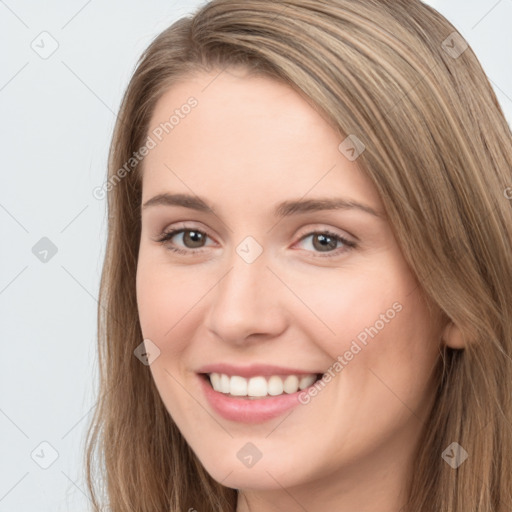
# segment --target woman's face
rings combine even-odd
[[[150,125],[151,148],[144,159],[142,225],[137,276],[137,298],[143,335],[154,360],[149,367],[165,407],[208,472],[225,487],[281,493],[295,487],[294,497],[312,498],[311,490],[335,483],[334,495],[362,485],[375,491],[393,488],[393,474],[405,477],[432,396],[431,372],[438,356],[440,334],[438,318],[430,318],[416,282],[394,238],[375,187],[358,167],[357,155],[310,105],[289,87],[267,78],[247,76],[235,70],[198,74],[175,85],[158,101]],[[225,388],[214,392],[202,373],[225,374],[212,379]],[[324,374],[324,379],[309,387],[307,375]],[[179,231],[162,244],[156,240],[173,229]],[[329,201],[340,201],[340,208],[329,207]],[[188,201],[172,201],[177,194]]]

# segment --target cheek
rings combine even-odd
[[[195,285],[194,278],[187,273],[170,272],[169,267],[158,262],[139,258],[136,281],[136,290],[139,319],[144,339],[149,339],[159,347],[160,354],[150,365],[150,371],[161,398],[167,409],[177,423],[187,431],[187,418],[200,413],[194,407],[189,394],[183,388],[183,381],[188,352],[193,349],[190,345],[190,333],[186,332],[194,322],[201,321],[196,306],[205,292],[201,287]]]
[[[146,260],[141,256],[137,270],[136,285],[137,304],[141,326],[144,337],[162,341],[170,336],[175,337],[174,333],[180,328],[180,324],[194,308],[204,294],[203,288],[188,272],[171,272],[169,267],[157,261]],[[179,346],[179,337],[175,340]]]
[[[410,416],[412,410],[419,416],[425,413],[427,403],[431,396],[431,382],[432,372],[439,356],[437,337],[423,299],[417,290],[411,293],[407,290],[394,289],[392,293],[387,294],[385,302],[375,299],[366,301],[364,308],[366,313],[358,315],[357,319],[346,313],[347,335],[343,337],[336,353],[342,356],[341,378],[336,381],[343,391],[339,398],[338,406],[346,409],[346,403],[356,397],[358,403],[353,405],[355,410],[360,408],[364,411],[361,421],[371,413],[380,415],[382,426],[386,425],[398,427],[399,423]]]
[[[315,341],[332,360],[332,373],[345,375],[338,382],[348,391],[360,396],[365,388],[368,393],[368,400],[372,402],[370,389],[381,388],[384,395],[391,392],[386,390],[386,385],[404,397],[408,396],[414,401],[423,394],[433,366],[438,356],[438,345],[434,319],[430,318],[427,307],[414,278],[402,259],[390,252],[375,265],[367,266],[364,271],[353,269],[337,273],[334,278],[317,281],[317,286],[303,290],[305,301],[328,328],[327,335],[319,336],[319,322],[315,322],[315,328],[311,328],[310,339]],[[383,396],[376,391],[373,397]]]
[[[387,329],[399,314],[403,300],[405,284],[394,278],[390,272],[384,274],[376,269],[367,268],[363,269],[347,269],[339,272],[335,272],[316,282],[316,286],[301,289],[304,301],[319,320],[313,324],[310,333],[311,339],[320,342],[333,359],[350,348],[354,340],[362,347],[367,346],[373,337]],[[320,341],[319,333],[323,334]]]

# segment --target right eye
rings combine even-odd
[[[163,232],[156,241],[172,251],[181,254],[188,254],[198,252],[195,250],[204,246],[200,245],[205,242],[206,238],[209,238],[205,232],[194,228],[179,228]],[[169,243],[177,234],[182,234],[182,243],[186,246],[190,246],[186,249],[177,248],[174,243]]]

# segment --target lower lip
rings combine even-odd
[[[228,420],[244,423],[257,423],[264,422],[279,416],[296,406],[300,405],[299,398],[300,393],[308,392],[309,387],[291,394],[284,394],[276,396],[270,396],[254,399],[243,397],[232,397],[228,395],[214,390],[211,386],[208,378],[198,375],[201,384],[206,397],[212,408],[220,415]]]

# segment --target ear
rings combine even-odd
[[[444,328],[441,339],[444,344],[448,347],[454,349],[465,349],[465,344],[462,333],[459,327],[450,320]]]

